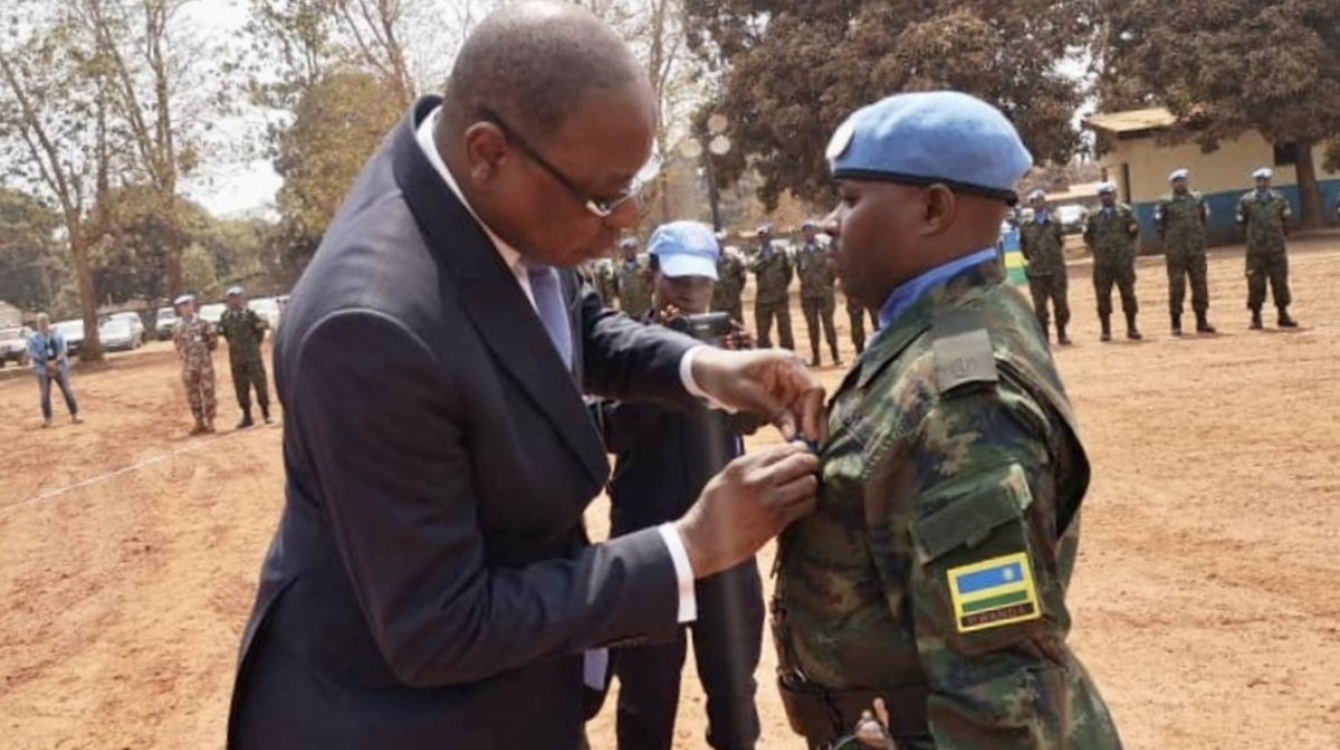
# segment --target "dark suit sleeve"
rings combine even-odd
[[[380,650],[398,680],[419,688],[476,682],[524,665],[622,639],[675,627],[678,583],[668,550],[655,529],[582,550],[575,558],[544,561],[517,570],[487,567],[473,475],[480,468],[468,445],[469,426],[452,382],[424,342],[394,318],[362,310],[329,317],[307,333],[292,374],[290,420],[360,606]],[[670,344],[646,346],[658,355]]]
[[[679,375],[679,365],[684,354],[697,343],[691,338],[658,326],[649,326],[636,322],[621,312],[606,307],[599,297],[589,285],[582,285],[581,307],[582,343],[585,358],[584,387],[589,392],[621,400],[655,400],[683,406],[691,405],[694,400],[685,389]]]

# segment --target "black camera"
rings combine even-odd
[[[716,343],[733,332],[732,324],[728,313],[720,312],[674,317],[667,322],[667,326],[673,330],[687,335],[697,340],[709,343]]]

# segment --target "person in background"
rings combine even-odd
[[[1046,203],[1046,193],[1039,189],[1029,194],[1029,202],[1034,211],[1033,219],[1020,227],[1020,249],[1027,262],[1026,273],[1037,319],[1046,332],[1050,321],[1048,306],[1049,301],[1054,312],[1058,345],[1066,346],[1071,343],[1066,331],[1070,316],[1067,296],[1068,280],[1064,254],[1064,235],[1061,223],[1052,217]]]
[[[174,303],[179,317],[173,335],[174,346],[182,362],[182,377],[195,424],[191,434],[195,435],[215,432],[214,421],[216,416],[215,375],[211,354],[217,345],[216,334],[209,323],[196,315],[193,295],[186,294],[178,297]]]
[[[1093,256],[1093,274],[1103,343],[1111,341],[1112,288],[1114,284],[1118,287],[1127,324],[1127,338],[1135,342],[1143,338],[1137,327],[1138,300],[1136,296],[1135,243],[1139,235],[1139,225],[1131,208],[1116,201],[1116,185],[1110,182],[1100,183],[1098,191],[1102,204],[1100,209],[1089,215],[1083,237]]]
[[[44,428],[50,427],[53,422],[51,399],[51,385],[53,380],[61,390],[72,423],[79,424],[83,422],[78,413],[78,405],[69,378],[68,346],[60,331],[51,327],[49,317],[46,313],[40,313],[36,320],[37,329],[30,337],[28,344],[28,353],[35,370],[39,384]]]
[[[626,238],[620,242],[621,259],[616,272],[617,293],[620,301],[620,309],[633,319],[642,319],[651,307],[651,301],[647,271],[638,258],[638,241],[632,238]]]
[[[720,258],[717,263],[718,280],[714,288],[711,307],[712,311],[727,313],[732,321],[743,324],[742,294],[746,284],[747,274],[745,262],[734,251],[726,249],[722,243],[723,237],[718,234],[717,238],[720,251]]]
[[[1182,315],[1188,277],[1191,283],[1192,308],[1195,315],[1197,333],[1212,334],[1216,332],[1207,317],[1209,302],[1206,249],[1209,208],[1201,193],[1189,190],[1189,170],[1180,167],[1169,175],[1172,191],[1162,199],[1155,209],[1155,222],[1164,248],[1166,265],[1169,279],[1171,330],[1173,336],[1182,336]]]
[[[265,321],[253,310],[246,307],[243,289],[238,285],[227,290],[227,308],[219,321],[219,332],[228,342],[230,366],[237,399],[243,415],[236,429],[245,429],[253,426],[250,393],[254,386],[257,401],[265,424],[271,424],[267,378],[261,348],[267,327]]]
[[[1287,238],[1289,234],[1292,211],[1286,199],[1271,187],[1273,172],[1268,168],[1260,168],[1254,174],[1256,189],[1242,196],[1238,204],[1236,219],[1245,232],[1247,248],[1246,257],[1248,288],[1248,307],[1251,312],[1251,330],[1260,330],[1263,326],[1261,310],[1265,302],[1268,280],[1278,313],[1277,325],[1284,329],[1297,328],[1298,324],[1289,314],[1287,309],[1292,301],[1288,280]]]
[[[772,346],[771,334],[774,318],[777,325],[779,345],[785,349],[794,350],[789,301],[789,287],[794,275],[792,262],[785,252],[774,245],[771,227],[764,226],[757,229],[759,247],[752,261],[752,270],[756,277],[756,302],[755,306],[757,333],[760,346],[767,349]]]
[[[819,331],[821,324],[824,336],[829,346],[835,367],[841,364],[834,321],[835,303],[835,279],[830,250],[820,243],[818,237],[818,223],[806,220],[802,227],[805,242],[796,258],[797,274],[800,279],[802,310],[805,318],[812,356],[810,366],[817,368],[820,364],[820,352]]]
[[[603,402],[601,422],[607,449],[618,457],[609,487],[612,535],[616,537],[655,527],[681,516],[692,505],[707,482],[731,460],[744,453],[741,433],[753,432],[759,425],[757,419],[698,407],[686,412],[653,403]],[[718,750],[753,749],[760,732],[753,675],[759,663],[764,615],[762,583],[754,558],[696,583],[697,620],[690,626],[698,674],[707,698],[707,745]],[[668,750],[672,745],[687,638],[682,628],[670,642],[619,648],[612,658],[620,683],[617,719],[618,750]],[[646,321],[671,326],[679,316],[707,313],[717,279],[719,245],[708,226],[684,220],[659,227],[650,240],[652,303]],[[750,348],[748,338],[736,324],[721,343],[726,348]]]

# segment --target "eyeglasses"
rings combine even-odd
[[[483,119],[499,128],[507,139],[512,142],[524,153],[574,196],[577,201],[590,213],[601,219],[608,218],[626,203],[637,199],[645,186],[659,174],[661,163],[659,156],[655,156],[637,173],[629,184],[616,197],[609,199],[600,199],[591,196],[576,185],[573,181],[541,155],[538,150],[509,125],[494,111],[487,107],[480,107],[479,112]]]

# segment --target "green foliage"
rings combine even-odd
[[[220,285],[213,260],[207,250],[199,245],[191,245],[182,254],[183,289],[200,296],[204,300],[216,299],[221,293]]]
[[[57,282],[63,271],[63,265],[59,259],[60,249],[55,239],[55,234],[61,224],[59,215],[35,197],[22,192],[0,188],[0,299],[9,302],[27,310],[35,310],[48,306],[52,301],[51,285]]]
[[[726,68],[722,91],[708,109],[727,115],[736,149],[718,164],[718,177],[728,185],[752,165],[764,178],[759,195],[771,208],[787,188],[809,201],[828,202],[833,196],[824,150],[835,127],[856,109],[899,91],[949,88],[976,94],[1001,107],[1019,129],[1036,158],[1067,161],[1080,142],[1070,122],[1083,97],[1082,84],[1058,71],[1057,63],[1093,36],[1089,0],[1060,4],[1047,0],[951,0],[935,3],[891,2],[884,0],[685,0],[692,40],[702,54],[717,57]]]

